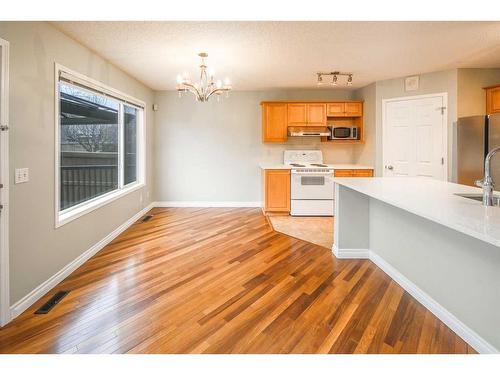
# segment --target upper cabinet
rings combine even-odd
[[[486,92],[486,114],[500,113],[500,84],[495,86],[485,88]]]
[[[346,102],[345,105],[345,116],[348,117],[361,117],[363,114],[363,103],[359,102]]]
[[[326,104],[316,103],[307,104],[307,114],[308,118],[307,125],[310,126],[326,126]]]
[[[360,117],[363,115],[363,111],[362,102],[337,102],[333,103],[327,103],[327,117]]]
[[[327,116],[331,117],[336,116],[344,116],[345,112],[345,103],[343,102],[340,102],[336,103],[328,103],[327,106]]]
[[[319,101],[317,102],[262,102],[262,136],[263,142],[267,142],[282,143],[287,141],[288,127],[301,127],[308,126],[315,127],[338,126],[354,126],[358,128],[358,139],[354,140],[350,139],[346,140],[341,139],[329,140],[325,137],[321,138],[323,142],[341,143],[345,144],[350,143],[362,143],[364,138],[363,123],[363,101],[335,102]]]
[[[287,103],[262,103],[262,136],[263,142],[272,142],[281,143],[287,141],[287,126],[288,122],[287,109]]]
[[[288,103],[288,126],[326,126],[326,104],[322,103]]]
[[[288,126],[307,126],[307,104],[301,103],[290,103],[286,106],[288,106]]]

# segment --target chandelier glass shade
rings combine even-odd
[[[227,77],[223,82],[220,80],[215,80],[214,76],[214,72],[207,73],[207,66],[204,60],[208,57],[208,53],[200,53],[197,55],[201,57],[200,74],[200,81],[193,83],[190,79],[187,73],[177,76],[177,91],[179,92],[179,96],[186,92],[191,92],[195,97],[197,101],[203,102],[207,102],[211,96],[215,94],[218,100],[222,94],[226,94],[227,97],[229,92],[232,88],[229,80]]]

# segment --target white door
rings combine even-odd
[[[446,94],[437,94],[433,96],[429,95],[417,97],[384,100],[383,148],[384,176],[423,176],[443,180],[447,180],[447,153],[446,130]]]

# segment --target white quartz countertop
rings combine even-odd
[[[330,164],[326,163],[326,164],[329,168],[336,169],[374,169],[373,166],[364,165],[356,164]],[[261,169],[292,169],[293,167],[289,165],[276,163],[261,163],[260,166]]]
[[[383,177],[375,178],[334,178],[335,182],[366,195],[463,233],[494,245],[500,247],[500,207],[484,207],[481,202],[455,195],[456,193],[465,194],[481,194],[482,190],[478,188],[425,178]]]

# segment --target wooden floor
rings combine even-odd
[[[157,208],[151,221],[134,225],[54,289],[72,291],[48,315],[33,315],[34,311],[46,301],[47,296],[0,331],[0,352],[5,353],[468,353],[473,351],[469,346],[368,260],[337,260],[328,249],[272,231],[259,209],[235,209]]]

